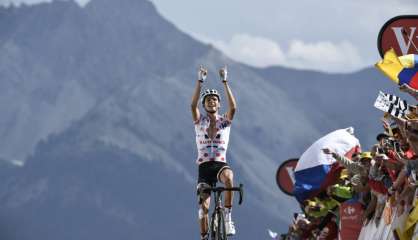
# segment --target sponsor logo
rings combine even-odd
[[[407,27],[401,27],[403,26],[400,27],[392,27],[391,29],[393,32],[396,38],[397,43],[402,53],[402,55],[407,55],[410,50],[411,47],[415,48],[411,50],[418,51],[415,42],[418,37],[416,34],[416,27],[409,27],[409,31]]]
[[[213,144],[211,143],[218,144],[225,144],[225,141],[221,140],[202,140],[198,143],[203,144]]]
[[[344,213],[348,214],[349,215],[353,215],[356,211],[357,210],[353,207],[349,206],[348,207],[344,209]]]
[[[354,221],[358,220],[358,216],[342,216],[342,218],[340,219],[345,220],[349,220]]]

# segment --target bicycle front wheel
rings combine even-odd
[[[216,232],[217,234],[217,228],[218,220],[217,222],[218,217],[216,216],[218,216],[216,212],[215,211],[212,215],[210,222],[210,232],[211,240],[218,240],[217,236]]]
[[[227,236],[225,228],[224,212],[223,210],[219,210],[218,213],[218,217],[217,232],[217,236],[218,236],[217,240],[227,240]]]

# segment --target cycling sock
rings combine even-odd
[[[225,221],[231,221],[232,217],[231,219],[231,214],[232,208],[230,207],[225,207]]]

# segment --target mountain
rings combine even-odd
[[[55,1],[50,3],[18,7],[0,8],[0,80],[0,133],[4,141],[0,148],[0,173],[4,180],[0,184],[0,239],[167,239],[194,239],[198,238],[197,205],[195,190],[197,170],[195,163],[196,151],[193,127],[189,108],[198,66],[202,63],[209,68],[208,87],[221,88],[217,75],[217,69],[227,63],[230,74],[230,85],[237,99],[238,110],[233,124],[228,159],[235,173],[235,183],[244,183],[245,191],[244,205],[234,207],[234,218],[238,227],[237,239],[262,239],[267,237],[267,228],[286,230],[291,215],[297,208],[295,200],[281,193],[275,184],[275,172],[281,161],[300,155],[315,139],[337,128],[355,126],[365,147],[370,146],[379,130],[380,112],[371,107],[379,89],[390,89],[390,84],[371,68],[351,74],[329,74],[276,67],[259,69],[233,61],[211,46],[203,44],[184,33],[162,17],[151,3],[145,0],[92,0],[83,9],[71,1]],[[23,168],[9,163],[25,161]]]

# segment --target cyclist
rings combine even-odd
[[[219,115],[220,103],[221,98],[217,90],[213,89],[208,89],[202,92],[200,99],[206,114],[200,114],[198,102],[202,84],[206,78],[207,74],[207,70],[200,66],[198,73],[198,79],[192,100],[191,108],[193,120],[195,125],[196,141],[198,152],[198,156],[196,161],[198,165],[198,193],[203,186],[207,185],[214,186],[218,180],[228,187],[233,187],[233,173],[226,161],[226,154],[229,138],[230,128],[236,109],[236,102],[227,81],[227,71],[226,67],[220,69],[219,74],[226,92],[228,103],[228,110],[224,115]],[[208,239],[208,212],[210,204],[210,193],[199,194],[201,198],[201,203],[198,212],[199,216],[201,239]],[[224,204],[225,210],[225,230],[228,235],[234,235],[236,232],[234,224],[231,218],[233,192],[227,191],[225,194],[225,200]]]

